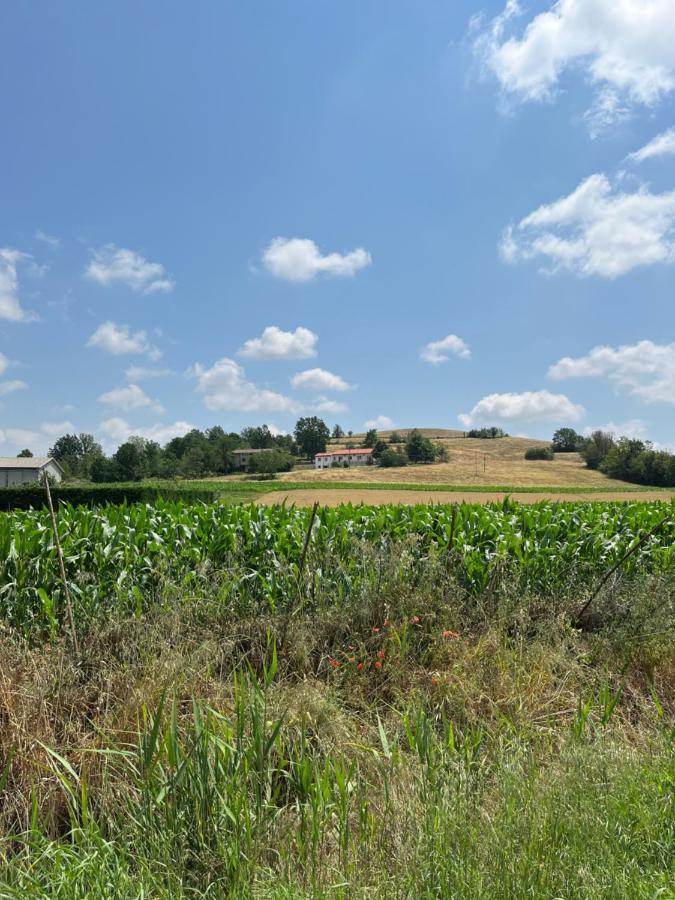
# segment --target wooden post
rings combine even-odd
[[[69,589],[65,569],[62,550],[59,537],[57,520],[52,500],[48,475],[45,471],[43,478],[52,525],[55,545],[60,570],[60,574],[63,585],[66,603],[66,610],[70,628],[72,641],[76,653],[79,657],[79,650]]]

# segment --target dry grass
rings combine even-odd
[[[608,478],[601,473],[587,468],[578,453],[556,454],[554,461],[529,461],[524,459],[525,450],[532,447],[549,445],[546,441],[513,437],[490,440],[445,436],[440,436],[440,430],[427,429],[439,437],[448,450],[448,462],[429,465],[413,465],[402,468],[381,469],[377,467],[365,466],[352,469],[300,470],[280,475],[281,481],[320,481],[440,484],[575,487],[603,487],[610,491],[635,486],[622,481]]]

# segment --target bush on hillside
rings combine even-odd
[[[408,465],[408,459],[405,453],[388,448],[379,456],[379,465],[384,468],[393,467],[402,467]]]
[[[538,447],[534,448],[530,448],[525,451],[524,458],[527,460],[547,460],[549,461],[554,459],[554,452],[552,447]]]

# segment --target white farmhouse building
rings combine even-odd
[[[372,460],[373,449],[350,449],[328,452],[317,453],[314,460],[316,469],[321,469],[330,468],[334,463],[342,466],[346,464],[348,467],[368,465]]]
[[[21,484],[40,480],[45,472],[58,482],[62,482],[64,476],[64,472],[59,463],[52,458],[44,457],[0,457],[0,487],[16,486]]]

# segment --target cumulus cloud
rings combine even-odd
[[[554,394],[546,390],[533,392],[529,391],[518,393],[493,393],[481,399],[468,414],[460,414],[457,419],[466,426],[483,423],[491,423],[496,420],[507,422],[548,422],[577,421],[585,414],[584,406],[574,403],[564,394]]]
[[[211,410],[222,410],[247,412],[266,411],[297,412],[300,407],[288,397],[260,387],[246,380],[244,369],[235,361],[224,356],[208,369],[196,363],[189,372],[197,381],[197,391],[204,396],[204,405]]]
[[[149,426],[132,426],[124,419],[120,417],[114,417],[100,422],[99,431],[107,438],[118,443],[123,443],[132,436],[140,436],[163,445],[175,437],[182,437],[196,427],[192,424],[185,421],[179,420],[171,424],[164,424],[160,423]]]
[[[128,386],[115,388],[98,396],[98,402],[117,410],[127,411],[139,409],[151,409],[158,414],[164,411],[162,407],[156,400],[151,399],[137,384],[129,384]]]
[[[337,277],[352,276],[358,271],[371,264],[371,256],[364,248],[358,248],[344,254],[335,252],[322,255],[316,243],[309,239],[275,237],[263,253],[263,263],[266,269],[278,278],[293,282],[305,282],[313,280],[319,274]]]
[[[26,322],[33,321],[38,317],[22,308],[18,294],[19,284],[17,272],[17,266],[21,261],[30,260],[29,255],[10,248],[0,248],[0,319],[16,322]]]
[[[61,422],[45,422],[41,424],[39,431],[28,429],[12,427],[0,430],[0,444],[6,444],[12,446],[15,450],[27,447],[37,455],[45,455],[54,438],[63,434],[75,431],[75,427],[71,421],[63,421]]]
[[[657,263],[670,264],[675,261],[675,191],[655,195],[643,187],[632,193],[622,193],[614,189],[605,174],[594,174],[585,180],[569,195],[535,210],[517,224],[506,229],[500,245],[501,258],[510,263],[540,258],[548,260],[552,271],[565,269],[582,276],[596,275],[607,278],[615,278],[635,268]]]
[[[161,357],[161,353],[158,348],[149,342],[145,330],[132,333],[127,325],[119,325],[111,321],[106,321],[99,326],[88,340],[87,346],[96,347],[114,355],[137,354],[144,354],[154,361]]]
[[[596,92],[588,124],[595,130],[626,116],[627,105],[652,107],[675,89],[675,19],[671,0],[558,0],[526,23],[524,27],[518,27],[518,20],[523,11],[517,0],[507,0],[504,10],[480,31],[473,45],[484,70],[496,77],[507,102],[550,101],[557,95],[563,76],[569,71],[581,71]]]
[[[440,340],[431,342],[425,345],[420,352],[420,358],[424,361],[433,365],[438,365],[448,361],[451,354],[461,359],[469,359],[471,355],[470,349],[464,340],[453,334],[449,334],[444,338]]]
[[[27,383],[18,379],[12,379],[0,383],[0,396],[6,396],[21,390],[27,389],[28,387]]]
[[[584,436],[589,436],[597,430],[610,433],[617,437],[621,437],[636,438],[642,440],[647,440],[648,434],[647,423],[640,419],[633,419],[620,423],[615,423],[611,421],[604,424],[585,427],[582,432]]]
[[[368,420],[363,423],[363,428],[367,430],[371,429],[386,430],[393,428],[394,424],[393,420],[389,417],[385,415],[379,415],[376,417]]]
[[[309,389],[321,391],[336,391],[341,392],[349,390],[351,387],[347,381],[339,375],[330,372],[320,368],[314,368],[299,372],[292,376],[291,381],[293,388],[298,389]]]
[[[148,261],[140,254],[130,249],[120,248],[111,243],[92,251],[92,259],[85,271],[85,277],[103,286],[108,286],[115,283],[123,284],[140,293],[147,294],[172,291],[176,283],[167,274],[162,264]]]
[[[596,346],[586,355],[578,358],[564,357],[549,368],[548,376],[555,379],[586,377],[605,378],[630,394],[648,403],[658,403],[675,404],[675,343],[657,344],[647,339],[632,345],[623,345],[615,348],[608,346]]]
[[[298,327],[293,331],[284,331],[277,326],[273,325],[265,328],[261,336],[247,340],[239,351],[239,355],[249,358],[267,360],[302,359],[313,357],[317,355],[316,347],[319,337],[309,329],[302,327]]]
[[[629,154],[627,158],[633,162],[640,163],[646,160],[659,157],[675,155],[675,126],[659,134],[637,151]]]

